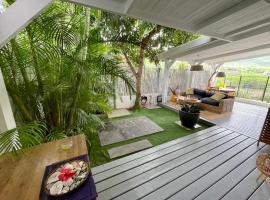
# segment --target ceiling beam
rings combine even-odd
[[[269,32],[270,28],[270,25],[266,25],[268,26],[263,26],[259,28],[253,29],[251,29],[251,30],[235,36],[231,38],[234,40],[239,40],[247,38],[261,34]]]
[[[203,51],[216,47],[223,45],[228,43],[228,42],[220,40],[213,40],[209,42],[201,45],[194,45],[194,47],[190,48],[188,48],[189,45],[190,43],[185,44],[178,47],[172,48],[174,49],[169,49],[168,51],[172,50],[176,52],[171,52],[171,55],[165,54],[167,52],[162,53],[158,55],[158,58],[162,60],[166,58],[163,58],[163,56],[165,57],[169,56],[172,59],[180,59],[185,56],[198,53],[202,51]],[[188,47],[186,49],[184,49],[182,48],[184,45]],[[164,54],[166,55],[161,55]]]
[[[233,56],[246,53],[259,51],[264,49],[268,49],[270,48],[270,44],[263,44],[265,45],[257,46],[252,48],[236,51],[235,51],[228,53],[221,54],[213,56],[205,57],[198,59],[194,60],[198,62],[205,61],[206,59],[206,61],[218,59],[222,59],[222,57],[226,57]]]
[[[213,41],[213,39],[207,36],[201,36],[201,37],[188,43],[184,44],[174,48],[170,49],[169,50],[158,55],[158,58],[162,60],[169,59],[171,59],[173,57],[177,56],[177,57],[188,50],[190,50],[199,46],[204,45],[212,41]]]
[[[220,62],[224,63],[227,62],[231,62],[236,61],[249,59],[261,57],[268,56],[270,55],[270,49],[267,50],[269,51],[264,53],[260,52],[253,52],[242,54],[236,55],[238,56],[224,57],[223,59],[209,60],[211,62],[215,62],[220,63]]]
[[[263,0],[244,0],[239,3],[227,9],[226,9],[218,14],[213,16],[209,18],[204,21],[200,22],[196,27],[196,31],[200,32],[201,31],[206,28],[220,21],[225,18],[234,14],[252,5],[257,3]]]
[[[71,2],[76,4],[80,4],[85,6],[92,7],[99,9],[105,10],[106,11],[115,13],[120,14],[124,14],[125,12],[126,6],[125,8],[126,2],[115,1],[111,0],[67,0],[65,1]]]
[[[263,27],[267,25],[270,25],[270,18],[265,18],[267,19],[264,19],[255,23],[242,27],[232,31],[225,34],[225,37],[230,37],[238,35],[246,32],[255,30],[255,29]]]
[[[37,16],[49,5],[54,1],[52,0],[17,0],[4,11],[6,12],[1,13],[0,18],[0,48],[4,46],[10,39],[16,36],[18,32],[19,32],[24,28]]]

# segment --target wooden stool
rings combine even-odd
[[[266,153],[262,153],[264,154],[259,155],[256,160],[256,166],[259,171],[260,171],[260,174],[256,179],[257,182],[263,175],[267,177],[267,182],[269,186],[270,169],[270,155]]]

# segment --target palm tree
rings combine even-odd
[[[0,64],[8,91],[14,108],[14,112],[18,128],[9,131],[0,135],[0,152],[10,151],[42,143],[80,133],[84,133],[89,135],[96,131],[103,123],[96,115],[97,112],[107,112],[111,109],[108,105],[108,99],[114,95],[113,82],[115,78],[120,78],[125,82],[130,92],[134,91],[132,79],[127,74],[119,65],[121,61],[116,57],[112,56],[113,49],[100,42],[98,28],[95,23],[99,18],[99,12],[95,10],[91,11],[81,6],[73,5],[68,3],[56,2],[41,16],[35,20],[27,27],[20,34],[4,47],[0,51]]]

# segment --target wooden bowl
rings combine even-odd
[[[55,197],[61,197],[70,194],[84,184],[87,179],[89,175],[90,171],[89,163],[83,160],[70,160],[72,161],[68,161],[55,169],[47,176],[45,181],[44,184],[44,189],[47,195]],[[70,178],[66,181],[63,181],[59,180],[58,176],[60,175],[60,171],[63,167],[67,168],[72,169],[75,174]],[[62,191],[61,193],[57,192],[54,191],[58,190],[56,191]],[[57,189],[56,182],[59,187]]]

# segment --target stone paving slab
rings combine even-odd
[[[124,141],[142,136],[143,136],[163,131],[165,129],[163,129],[154,122],[148,118],[144,116],[139,116],[141,117],[135,117],[124,119],[115,120],[108,123],[103,131],[99,132],[99,136],[100,140],[102,146],[119,142]]]
[[[182,125],[181,121],[176,121],[175,124],[176,124],[183,128],[187,130],[191,130],[196,129],[202,127],[198,124],[197,124],[193,127],[195,128],[190,129],[192,128],[188,128]]]
[[[112,113],[108,114],[108,118],[113,118],[127,116],[131,114],[127,109],[116,109],[118,110],[113,110]]]
[[[125,145],[118,147],[113,148],[108,150],[109,155],[111,159],[123,156],[129,154],[137,152],[141,150],[143,150],[149,148],[153,146],[148,140],[143,140],[136,142]]]

